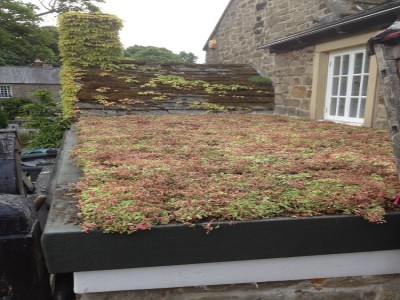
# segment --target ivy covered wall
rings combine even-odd
[[[106,14],[90,14],[74,12],[70,12],[61,15],[59,18],[59,46],[62,65],[61,73],[62,95],[64,114],[65,118],[71,118],[74,114],[73,109],[74,103],[78,102],[77,94],[80,89],[79,80],[83,73],[83,68],[95,67],[105,71],[111,70],[115,68],[115,62],[121,59],[123,54],[123,48],[119,38],[119,31],[122,27],[122,21],[115,16]]]
[[[98,114],[111,115],[130,114],[144,112],[148,113],[211,112],[243,111],[272,112],[274,107],[273,91],[272,82],[260,76],[254,68],[248,65],[203,65],[171,64],[149,64],[142,62],[134,62],[123,58],[123,49],[119,39],[119,31],[122,27],[122,21],[115,16],[103,14],[89,14],[72,12],[61,15],[59,22],[59,45],[62,63],[61,77],[63,109],[66,118],[72,118],[84,114]]]

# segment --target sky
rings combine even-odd
[[[230,0],[106,0],[106,3],[99,5],[104,13],[114,14],[123,20],[124,26],[120,33],[121,42],[127,47],[135,45],[163,47],[168,49],[178,54],[181,51],[192,52],[199,57],[197,63],[204,63],[206,53],[202,50],[227,5]],[[24,2],[29,2],[39,6],[39,0],[24,0]],[[46,22],[55,24],[55,18],[53,17]]]

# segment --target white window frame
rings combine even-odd
[[[325,111],[324,118],[331,121],[362,125],[364,122],[367,96],[369,73],[369,62],[365,63],[369,58],[364,48],[351,49],[344,51],[333,52],[329,54],[329,61],[326,93],[325,102]],[[356,55],[362,54],[361,70],[355,74],[355,67]],[[347,68],[344,68],[343,62],[346,57],[348,60]],[[351,106],[354,102],[357,108]],[[358,86],[354,85],[358,82]]]
[[[0,98],[12,98],[12,90],[11,86],[5,85],[0,85]]]

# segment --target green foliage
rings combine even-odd
[[[7,128],[8,124],[8,119],[7,115],[4,111],[0,109],[0,129],[3,128]]]
[[[43,126],[43,123],[47,123],[50,118],[56,116],[57,112],[57,106],[56,102],[52,99],[50,91],[45,90],[38,90],[32,93],[36,101],[30,103],[23,106],[22,109],[25,115],[29,116],[31,119],[27,126],[33,128],[39,128]]]
[[[93,3],[101,3],[105,1],[101,0],[46,0],[40,1],[43,10],[39,13],[37,12],[39,8],[31,3],[26,3],[19,0],[0,0],[0,65],[24,66],[31,65],[37,57],[56,66],[60,65],[59,64],[58,37],[57,28],[53,26],[40,27],[41,16],[52,13],[64,13],[70,11],[78,11],[95,12],[99,11],[98,7]]]
[[[63,65],[60,75],[61,76],[63,109],[65,118],[72,118],[74,115],[73,106],[78,101],[77,94],[80,90],[80,86],[77,82],[81,75],[82,68],[89,67],[98,67],[103,71],[109,71],[117,68],[115,62],[119,60],[122,56],[122,46],[119,37],[119,31],[122,27],[122,21],[115,16],[103,14],[88,14],[72,12],[63,14],[59,18],[59,45],[61,57]]]
[[[159,63],[194,63],[198,58],[192,53],[180,52],[178,55],[169,50],[165,48],[161,48],[152,46],[143,46],[135,45],[129,47],[124,50],[124,56],[127,58],[138,61],[150,62]]]
[[[33,139],[34,135],[34,133],[32,132],[19,132],[18,135],[19,138],[21,143],[21,147],[24,149],[28,149],[29,148],[29,144],[32,139]]]
[[[32,103],[32,100],[24,98],[10,98],[1,101],[1,105],[9,120],[11,120],[18,116],[21,116],[23,113],[22,107],[25,105]]]
[[[94,66],[99,67],[103,70],[111,69],[115,68],[115,62],[122,57],[122,46],[119,37],[119,31],[122,27],[122,21],[118,18],[114,16],[105,14],[88,14],[73,12],[63,14],[59,18],[59,47],[63,64],[75,67],[87,67]]]
[[[40,18],[34,12],[35,6],[31,4],[27,4],[17,0],[1,0],[0,5],[0,65],[12,65],[23,66],[32,64],[34,60],[38,57],[43,61],[48,61],[51,63],[57,63],[57,40],[54,34],[56,31],[55,27],[39,27]]]
[[[80,86],[77,82],[80,76],[79,69],[68,66],[64,64],[60,70],[61,88],[61,93],[63,112],[65,119],[72,119],[74,116],[74,110],[73,108],[75,103],[78,102],[77,94],[80,90]]]
[[[182,58],[185,63],[190,64],[195,64],[198,59],[198,58],[194,53],[190,52],[181,51],[178,55]]]
[[[54,13],[59,14],[72,11],[77,12],[85,12],[92,13],[99,12],[100,10],[95,3],[104,3],[104,0],[42,0],[41,5],[44,11],[36,15],[41,16]]]
[[[248,78],[249,81],[253,83],[263,85],[267,85],[272,84],[272,80],[269,78],[263,76],[257,75],[256,75]]]
[[[30,121],[24,125],[25,127],[37,129],[29,143],[29,147],[34,148],[42,147],[45,148],[57,148],[60,146],[63,135],[69,124],[62,118],[61,109],[60,107],[51,96],[50,92],[46,90],[38,90],[33,93],[36,101],[33,103],[27,104],[22,107],[26,115],[30,116]]]
[[[216,113],[217,112],[224,112],[228,111],[228,108],[224,106],[217,104],[212,103],[195,101],[195,102],[189,104],[189,107],[194,109],[198,109],[205,110],[208,112]]]
[[[205,81],[201,80],[188,80],[181,76],[173,75],[159,75],[156,77],[151,79],[146,83],[140,86],[143,88],[156,88],[158,84],[168,85],[175,89],[180,90],[189,90],[195,87],[199,87],[203,88],[206,93],[211,94],[224,94],[228,91],[248,90],[252,88],[251,87],[240,85],[235,84],[231,85],[217,84],[211,84]]]
[[[60,62],[58,44],[58,31],[57,27],[53,26],[44,26],[40,27],[40,31],[36,32],[34,37],[39,44],[39,47],[35,46],[33,50],[35,54],[36,58],[40,58],[44,62],[50,63],[54,66],[60,66]]]

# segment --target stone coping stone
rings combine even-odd
[[[386,222],[382,224],[372,224],[359,217],[351,215],[336,215],[305,218],[275,218],[244,222],[226,222],[214,223],[220,227],[207,234],[201,223],[192,227],[179,224],[156,226],[152,230],[126,234],[94,232],[84,233],[76,223],[77,202],[68,195],[68,185],[79,180],[80,170],[74,165],[74,161],[67,156],[75,141],[74,127],[67,133],[61,153],[56,161],[56,171],[53,180],[52,205],[42,238],[42,243],[48,268],[52,274],[74,272],[121,269],[217,262],[221,262],[331,254],[389,250],[400,249],[400,212],[391,212],[386,215]]]

